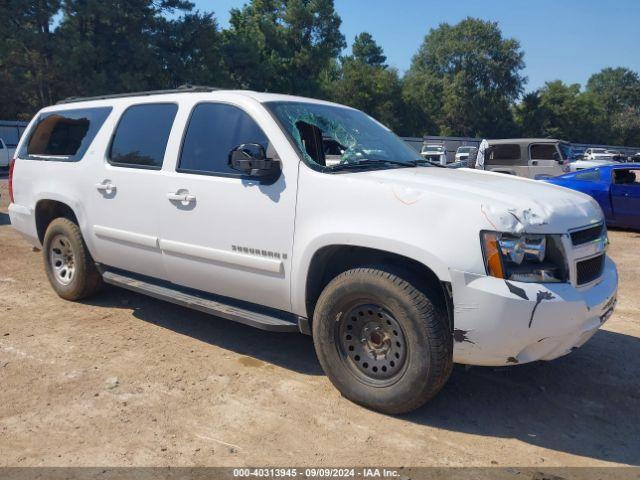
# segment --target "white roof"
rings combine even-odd
[[[301,102],[328,105],[345,108],[352,108],[343,105],[327,101],[305,97],[273,93],[259,92],[247,90],[215,90],[202,92],[182,92],[178,91],[170,93],[146,94],[142,92],[138,95],[123,96],[108,98],[89,98],[48,106],[41,110],[45,112],[53,110],[57,111],[90,107],[128,105],[136,103],[154,103],[159,101],[168,102],[177,102],[185,96],[201,101],[226,100],[249,98],[261,103],[278,101]]]

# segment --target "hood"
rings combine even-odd
[[[478,215],[484,216],[488,229],[506,232],[553,233],[565,233],[571,229],[582,227],[603,221],[603,214],[598,204],[588,195],[544,182],[498,173],[467,169],[450,169],[430,167],[419,167],[361,172],[353,175],[353,179],[359,178],[363,181],[376,181],[390,186],[396,199],[402,203],[411,204],[429,201],[429,197],[434,195],[449,197],[451,202],[459,202],[461,207],[461,216],[468,215],[469,202],[476,205]]]

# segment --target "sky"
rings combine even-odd
[[[442,23],[454,24],[469,16],[498,22],[504,36],[518,39],[524,52],[526,66],[524,74],[528,78],[527,91],[542,87],[546,81],[559,79],[569,83],[585,84],[590,75],[606,67],[625,67],[640,72],[640,0],[409,0],[335,0],[335,7],[342,20],[341,30],[349,45],[345,53],[349,53],[355,35],[367,30],[384,49],[388,64],[403,73],[409,68],[412,58],[428,31]],[[230,9],[245,4],[245,0],[192,0],[200,11],[214,12],[221,26],[227,27]]]

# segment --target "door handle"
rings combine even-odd
[[[97,183],[95,186],[97,190],[102,192],[111,193],[115,191],[116,190],[116,186],[109,181],[104,181],[101,183]]]
[[[177,192],[173,193],[169,193],[167,194],[167,198],[171,201],[176,201],[188,203],[194,202],[196,200],[196,196],[188,193],[180,193]]]

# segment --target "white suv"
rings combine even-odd
[[[72,100],[39,111],[22,138],[11,173],[11,222],[31,243],[42,248],[46,273],[57,294],[72,301],[94,293],[105,282],[264,329],[312,334],[319,361],[332,382],[348,399],[387,413],[409,412],[433,397],[446,382],[454,362],[477,365],[506,365],[558,358],[586,342],[613,312],[618,279],[614,263],[606,256],[607,236],[600,207],[588,196],[545,183],[488,172],[434,168],[384,126],[358,110],[318,100],[264,93],[194,88],[176,91]],[[334,140],[342,158],[327,167],[323,143]]]

